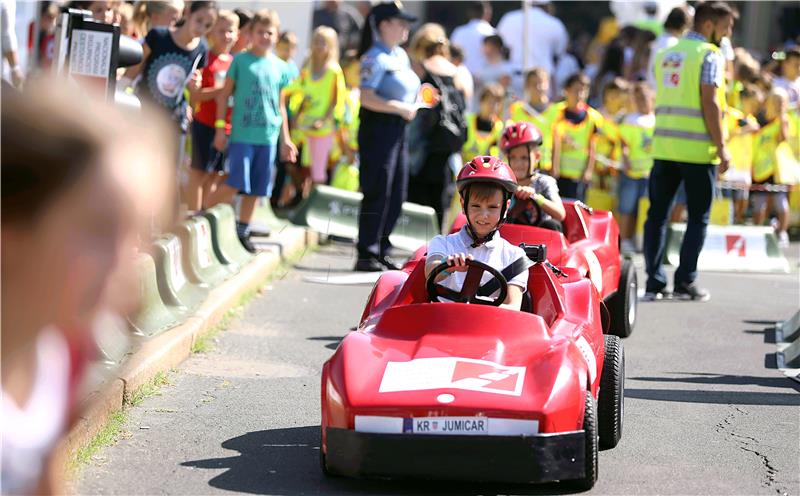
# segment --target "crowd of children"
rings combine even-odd
[[[481,94],[479,112],[467,122],[483,122],[484,126],[464,151],[465,157],[474,154],[495,154],[491,147],[499,141],[492,139],[487,122],[506,119],[506,126],[517,121],[534,124],[542,133],[540,168],[557,179],[558,188],[562,196],[581,200],[600,208],[613,209],[620,225],[623,251],[634,252],[637,220],[645,214],[649,170],[652,166],[651,145],[655,121],[654,108],[655,90],[645,81],[632,82],[620,77],[610,78],[600,90],[601,107],[596,110],[587,104],[589,79],[579,72],[565,81],[561,101],[551,103],[549,97],[550,74],[540,68],[527,71],[524,80],[526,98],[508,101],[500,92],[500,102],[489,97],[497,93],[491,84],[485,86]],[[745,50],[737,49],[734,64],[734,79],[728,84],[726,115],[727,138],[732,154],[732,169],[721,178],[716,222],[765,224],[773,214],[772,222],[782,246],[787,244],[790,215],[788,195],[792,185],[798,183],[798,162],[800,158],[800,124],[798,106],[800,90],[800,49],[795,47],[777,55],[767,71],[762,71],[751,55]],[[682,216],[680,196],[672,218],[678,222]]]
[[[274,208],[294,206],[308,194],[312,184],[333,182],[352,191],[358,189],[357,157],[358,93],[359,62],[355,55],[347,53],[341,67],[337,34],[331,27],[320,27],[313,31],[309,56],[300,70],[294,62],[298,40],[292,32],[280,32],[280,22],[275,11],[224,10],[218,2],[170,0],[136,2],[108,1],[73,2],[68,6],[88,10],[97,21],[120,24],[122,33],[142,42],[144,61],[120,74],[118,86],[138,95],[143,105],[163,110],[173,119],[182,154],[176,159],[182,179],[181,202],[188,216],[221,202],[232,203],[240,196],[237,228],[240,239],[247,250],[256,251],[250,240],[250,225],[259,200],[270,197]],[[44,69],[51,63],[54,27],[59,5],[54,2],[44,5],[39,42],[40,64]],[[342,167],[334,168],[341,159]]]
[[[182,197],[190,214],[242,193],[240,236],[249,249],[248,229],[258,197],[268,196],[274,209],[297,206],[315,184],[328,184],[354,191],[358,189],[359,61],[353,52],[340,55],[337,33],[330,27],[318,27],[312,33],[309,53],[300,69],[293,62],[298,44],[294,34],[282,31],[275,13],[220,10],[215,2],[170,0],[141,2],[103,1],[73,2],[104,22],[119,22],[124,32],[142,41],[146,60],[139,66],[128,70],[120,84],[133,86],[144,101],[169,111],[176,123],[176,131],[190,139],[189,171]],[[474,100],[465,95],[469,106],[461,161],[468,162],[477,155],[501,155],[503,134],[514,122],[533,124],[542,139],[537,149],[538,170],[554,178],[561,196],[585,201],[592,206],[611,209],[617,214],[624,252],[636,250],[636,231],[646,203],[654,119],[654,91],[646,75],[622,68],[591,79],[582,71],[560,80],[539,67],[517,75],[509,73],[509,49],[499,35],[488,36],[481,41],[486,64],[470,76],[462,62],[460,48],[454,45],[449,55],[459,70],[467,71],[469,92],[477,88]],[[747,50],[736,48],[727,79],[726,133],[732,156],[732,168],[722,179],[718,203],[730,206],[730,222],[764,224],[772,220],[782,244],[788,242],[790,184],[800,182],[796,164],[800,158],[800,49],[795,47],[776,54],[762,67]],[[43,67],[51,60],[56,8],[52,2],[44,5],[38,46]],[[609,39],[597,58],[613,58],[613,50],[627,48],[624,29],[617,38]],[[680,193],[672,218],[679,221],[682,214]],[[523,88],[521,98],[513,90]]]

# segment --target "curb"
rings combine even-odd
[[[264,250],[259,253],[235,275],[210,291],[208,297],[186,321],[143,343],[128,359],[100,388],[81,401],[84,409],[73,427],[59,445],[60,457],[69,461],[80,448],[87,445],[104,427],[113,414],[123,409],[138,389],[152,380],[158,373],[168,371],[192,355],[192,348],[197,339],[222,320],[228,311],[238,306],[242,296],[261,287],[265,281],[280,265],[283,260],[302,254],[306,249],[319,244],[319,235],[306,229],[289,226],[276,235],[279,239],[268,241],[262,245]]]

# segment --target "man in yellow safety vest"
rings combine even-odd
[[[710,294],[695,284],[698,257],[704,243],[717,174],[727,170],[731,158],[725,143],[723,122],[725,101],[724,63],[718,47],[721,39],[731,35],[734,19],[733,12],[726,2],[701,2],[696,6],[693,29],[676,44],[657,53],[655,63],[656,97],[655,105],[656,121],[653,142],[653,167],[650,175],[649,194],[650,204],[644,234],[644,252],[647,277],[645,300],[659,299],[668,295],[666,275],[662,267],[665,245],[665,227],[668,213],[680,183],[684,183],[687,199],[688,221],[680,253],[680,264],[675,274],[673,294],[676,298],[698,301],[708,301]]]

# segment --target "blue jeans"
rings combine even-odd
[[[680,252],[680,264],[675,273],[674,286],[693,284],[697,276],[697,260],[702,249],[709,220],[716,178],[716,166],[710,165],[685,163],[656,159],[650,175],[649,186],[649,195],[650,205],[644,229],[644,253],[647,277],[646,291],[662,291],[668,283],[662,266],[664,256],[667,220],[679,186],[683,182],[686,189],[688,221]]]
[[[648,178],[632,178],[623,173],[618,176],[618,204],[617,209],[620,214],[636,216],[638,211],[638,205],[641,198],[647,195]]]

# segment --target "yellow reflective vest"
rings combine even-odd
[[[719,54],[719,48],[710,43],[686,38],[682,38],[675,46],[659,51],[655,58],[656,98],[656,126],[654,134],[653,151],[655,159],[701,164],[719,164],[716,147],[712,142],[703,118],[700,91],[701,72],[703,61],[707,53],[712,52]],[[719,105],[724,109],[726,105],[724,85],[720,84],[717,96]]]
[[[621,139],[626,145],[628,149],[628,156],[630,164],[630,169],[625,173],[630,177],[636,179],[648,177],[653,165],[652,147],[654,127],[654,121],[650,113],[650,120],[643,116],[634,123],[623,122],[619,127]]]
[[[554,117],[556,105],[549,105],[543,112],[538,112],[527,103],[522,101],[515,101],[509,107],[509,120],[508,125],[514,122],[528,122],[536,125],[542,134],[543,142],[540,148],[541,157],[539,164],[539,168],[546,170],[551,169],[552,157],[552,134],[551,129]]]
[[[499,150],[497,146],[501,138],[504,127],[503,121],[498,118],[494,118],[491,132],[484,132],[477,129],[477,116],[474,114],[466,114],[467,130],[467,135],[466,140],[462,148],[462,159],[466,162],[471,161],[475,156],[486,155],[498,156]]]
[[[776,151],[780,143],[781,123],[781,119],[775,119],[765,125],[756,133],[753,160],[753,180],[756,182],[764,182],[776,173],[777,158]]]
[[[728,136],[727,145],[731,158],[731,164],[734,169],[745,172],[751,172],[752,168],[754,149],[754,140],[757,133],[751,132],[742,132],[741,129],[747,125],[758,124],[756,118],[750,114],[746,116],[739,110],[735,108],[728,108]]]
[[[587,115],[582,122],[576,125],[565,118],[564,113],[566,105],[563,101],[558,108],[553,125],[553,135],[554,149],[556,141],[560,144],[559,169],[560,177],[571,179],[580,179],[587,167],[592,143],[596,136],[598,129],[602,127],[603,117],[598,111],[587,105],[585,108]]]
[[[620,121],[622,117],[607,116],[603,116],[602,126],[598,131],[595,151],[597,160],[595,166],[596,170],[601,171],[619,164],[621,157],[621,151],[622,137],[620,131]]]
[[[347,91],[342,70],[338,64],[331,64],[321,77],[315,79],[309,65],[301,70],[298,78],[288,85],[284,91],[289,95],[301,94],[303,98],[296,112],[296,125],[305,135],[317,137],[326,136],[334,132],[334,120],[340,120],[344,111],[344,103]],[[313,128],[314,121],[323,120],[323,126],[317,130]],[[326,116],[332,104],[334,108],[333,115],[326,120]]]

